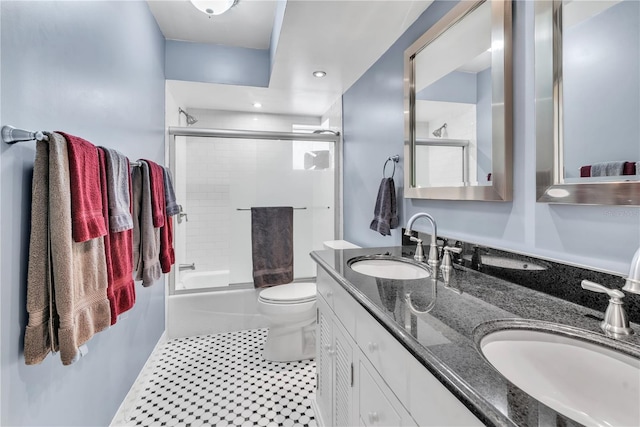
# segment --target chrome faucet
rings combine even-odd
[[[631,293],[640,294],[640,247],[636,252],[632,260],[628,277],[627,276],[626,282],[622,289],[623,290]]]
[[[195,263],[190,263],[192,264],[179,264],[179,271],[188,270],[196,270]]]
[[[601,329],[605,332],[606,335],[614,338],[618,338],[635,333],[630,326],[626,312],[624,311],[622,299],[625,295],[622,291],[608,288],[597,283],[586,280],[581,281],[581,288],[596,292],[608,294],[610,298],[608,306],[605,313],[604,319],[600,324]]]
[[[425,259],[422,246],[422,240],[411,235],[413,223],[419,218],[424,217],[431,223],[433,230],[431,237],[431,240],[427,264],[432,268],[432,274],[437,275],[437,271],[439,263],[439,257],[437,243],[437,227],[435,219],[427,213],[422,212],[414,215],[409,219],[406,226],[405,235],[409,236],[410,240],[417,243],[416,249],[416,253],[414,257],[415,260],[421,262]]]

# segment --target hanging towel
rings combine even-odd
[[[106,230],[102,207],[102,197],[100,184],[97,148],[89,142],[81,138],[61,132],[58,132],[66,138],[69,160],[69,166],[71,189],[71,208],[73,224],[73,237],[76,242],[82,242],[106,235]]]
[[[591,166],[591,177],[608,176],[618,176],[622,175],[625,161],[612,161],[608,162],[596,163]]]
[[[50,257],[48,239],[49,208],[48,204],[49,194],[49,166],[48,145],[47,141],[37,141],[32,186],[31,223],[27,283],[27,301],[28,323],[26,327],[24,341],[24,350],[25,364],[30,365],[41,363],[50,352],[58,349],[56,340],[57,336],[54,330],[54,322],[55,308],[52,303],[53,290],[49,279]]]
[[[164,225],[165,213],[166,208],[164,192],[164,177],[163,168],[155,162],[149,160],[145,160],[149,168],[149,173],[151,193],[152,213],[153,223],[154,227],[159,228]]]
[[[116,150],[104,147],[99,147],[103,150],[106,157],[106,187],[108,198],[108,218],[109,228],[111,232],[118,232],[133,229],[133,222],[131,213],[130,170],[130,164],[128,158]]]
[[[133,202],[133,220],[134,224],[133,237],[134,266],[135,276],[135,280],[142,280],[143,286],[150,286],[162,276],[161,268],[159,259],[160,243],[160,230],[153,225],[151,190],[149,172],[149,167],[146,161],[139,160],[141,166],[132,170]]]
[[[108,222],[108,234],[104,238],[105,254],[108,284],[107,291],[107,297],[110,303],[111,325],[117,323],[117,316],[132,308],[135,302],[135,285],[133,277],[132,229],[114,232],[109,221],[113,218],[108,212],[114,203],[108,198],[113,193],[109,191],[103,191],[103,210]],[[107,149],[99,148],[98,152],[100,165],[100,174],[102,187],[111,185],[109,177],[109,154]],[[126,164],[126,186],[128,192],[130,188],[129,179],[129,163],[125,156]],[[126,206],[131,206],[131,196],[129,192]],[[132,224],[131,213],[127,211]],[[117,217],[122,218],[123,214]]]
[[[293,281],[293,207],[251,207],[252,225],[252,250],[254,287],[259,288],[289,283]]]
[[[380,184],[375,206],[374,217],[370,225],[370,229],[377,231],[384,236],[391,235],[390,230],[398,227],[399,221],[397,212],[396,195],[396,191],[393,178],[383,178]]]
[[[51,250],[52,274],[51,279],[53,284],[57,322],[57,336],[61,359],[64,366],[72,363],[78,354],[80,346],[87,342],[93,335],[109,327],[111,319],[109,302],[107,298],[107,278],[104,239],[96,238],[81,242],[75,242],[72,237],[72,196],[70,191],[71,181],[67,143],[61,135],[54,133],[49,138],[49,228]]]
[[[169,169],[163,166],[164,187],[165,191],[165,196],[166,212],[167,216],[174,216],[180,212],[180,207],[177,203],[174,188],[173,181],[171,173]]]
[[[162,273],[169,273],[171,270],[171,266],[175,264],[175,254],[173,246],[173,218],[167,215],[165,218],[165,225],[160,230],[160,252],[159,256]]]

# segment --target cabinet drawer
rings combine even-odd
[[[408,372],[406,369],[406,362],[409,358],[414,359],[403,346],[366,311],[362,309],[357,312],[358,314],[356,334],[356,341],[362,352],[384,379],[390,388],[404,405],[408,399]]]
[[[465,405],[461,402],[423,366],[416,359],[412,358],[407,366],[409,374],[410,396],[408,409],[415,420],[421,426],[484,426],[481,422],[475,417]]]
[[[361,425],[369,426],[398,426],[402,425],[402,418],[395,410],[379,386],[368,371],[364,365],[360,362],[359,367],[360,388],[359,399],[359,416]]]
[[[359,305],[347,291],[324,271],[319,269],[316,281],[317,285],[317,293],[322,296],[327,303],[335,313],[337,317],[351,337],[355,337],[356,311],[360,308]]]

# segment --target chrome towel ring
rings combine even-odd
[[[395,174],[396,165],[399,161],[399,155],[395,155],[390,157],[385,161],[383,168],[383,178],[387,178],[386,175],[386,167],[389,161],[393,161],[393,169],[392,174],[390,178],[393,178]]]

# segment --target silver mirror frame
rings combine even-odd
[[[513,190],[513,101],[512,66],[512,0],[480,0],[475,2],[465,1],[459,3],[406,50],[404,56],[404,66],[405,134],[404,153],[406,165],[404,176],[404,197],[422,199],[496,201],[511,201]],[[491,1],[492,29],[491,39],[493,44],[501,41],[504,47],[501,52],[492,52],[492,185],[486,186],[442,187],[415,187],[415,81],[414,77],[415,69],[413,60],[418,53],[463,18],[486,1]]]
[[[536,188],[537,202],[546,203],[602,205],[622,205],[633,206],[640,205],[640,181],[619,181],[596,183],[563,183],[563,112],[562,87],[563,83],[562,64],[562,0],[535,1],[535,86],[536,120]]]

